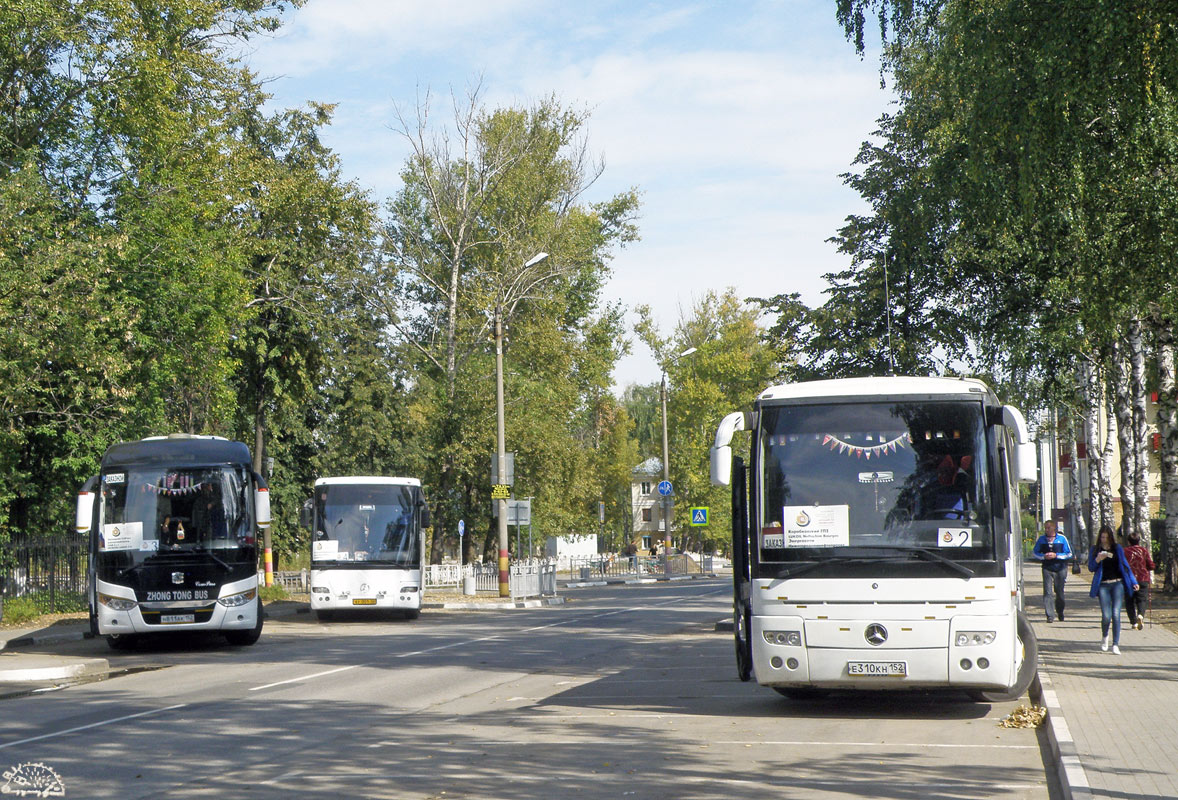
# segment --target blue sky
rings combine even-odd
[[[481,79],[483,102],[490,107],[525,104],[548,95],[591,113],[586,129],[591,150],[605,159],[606,171],[585,197],[593,203],[635,186],[642,193],[641,240],[617,252],[603,300],[651,306],[665,336],[707,291],[733,288],[741,298],[797,291],[810,306],[822,303],[823,275],[848,265],[827,241],[848,214],[863,212],[865,203],[840,180],[893,97],[879,86],[878,60],[857,57],[835,21],[834,0],[765,0],[761,2],[648,2],[499,0],[309,0],[273,38],[256,41],[246,57],[281,107],[314,101],[338,104],[334,122],[323,138],[340,156],[343,173],[382,201],[396,194],[408,147],[393,129],[397,107],[411,119],[419,96],[428,90],[434,97],[434,119],[446,122],[452,90],[460,96]],[[637,340],[614,374],[617,387],[660,378],[652,354]]]

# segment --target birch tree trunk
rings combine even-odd
[[[1113,366],[1112,398],[1117,424],[1117,438],[1119,454],[1120,482],[1117,488],[1121,503],[1122,523],[1127,531],[1134,517],[1135,495],[1132,488],[1136,467],[1135,450],[1133,444],[1133,431],[1132,408],[1130,396],[1130,374],[1126,346],[1119,340],[1114,344],[1111,362]]]
[[[1155,317],[1156,343],[1155,357],[1159,383],[1157,418],[1157,428],[1161,439],[1160,458],[1160,474],[1162,505],[1165,510],[1165,539],[1163,551],[1167,557],[1163,568],[1165,589],[1170,592],[1178,582],[1178,518],[1178,404],[1178,386],[1175,375],[1175,345],[1173,321],[1160,315]],[[1149,547],[1148,540],[1143,540],[1143,544]]]
[[[1103,523],[1111,523],[1110,509],[1103,502],[1104,488],[1108,483],[1108,478],[1104,471],[1101,458],[1102,448],[1100,433],[1101,408],[1103,395],[1099,369],[1094,361],[1082,360],[1079,369],[1082,394],[1082,434],[1089,467],[1089,507],[1088,530],[1095,530]]]
[[[1116,415],[1108,379],[1107,369],[1108,359],[1104,358],[1102,362],[1105,366],[1103,373],[1102,387],[1104,399],[1104,421],[1102,439],[1104,444],[1099,455],[1104,479],[1101,489],[1101,502],[1106,515],[1108,524],[1115,528],[1115,518],[1111,480],[1111,467],[1116,439]]]
[[[1135,453],[1134,490],[1134,528],[1125,527],[1125,533],[1135,530],[1144,542],[1149,540],[1149,451],[1145,373],[1145,346],[1141,319],[1135,316],[1130,322],[1127,343],[1130,357],[1133,418],[1133,441]]]

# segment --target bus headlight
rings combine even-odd
[[[256,589],[251,589],[246,591],[218,598],[217,602],[222,605],[228,607],[239,607],[245,605],[254,599],[257,593]]]
[[[960,647],[968,646],[987,645],[994,643],[996,635],[996,631],[959,631],[956,635],[956,645]]]
[[[418,586],[414,585],[410,585],[406,586],[401,586],[400,590],[401,593],[414,593],[418,591]]]
[[[801,646],[802,642],[800,631],[769,631],[767,630],[762,632],[765,641],[770,644],[796,646]]]
[[[98,593],[98,602],[115,611],[129,611],[137,606],[137,601],[129,599]]]

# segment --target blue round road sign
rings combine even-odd
[[[672,483],[668,480],[663,480],[658,483],[657,488],[658,493],[662,496],[670,496],[673,492],[673,488]]]
[[[460,519],[458,523],[458,530],[461,537],[464,533],[465,525],[464,520]]]

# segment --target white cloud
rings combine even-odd
[[[738,8],[726,4],[603,0],[558,5],[529,0],[434,0],[310,0],[278,39],[260,44],[250,61],[262,75],[286,75],[272,86],[282,105],[296,105],[311,99],[339,103],[336,121],[324,139],[340,154],[344,171],[381,199],[395,194],[407,149],[391,127],[394,104],[412,113],[419,90],[432,89],[437,120],[447,118],[451,86],[460,93],[482,75],[488,106],[518,103],[555,93],[566,104],[591,110],[587,131],[591,148],[605,156],[608,170],[587,198],[595,201],[636,185],[643,193],[641,241],[618,253],[605,299],[650,304],[665,333],[706,290],[733,287],[741,297],[799,291],[810,305],[822,302],[823,274],[844,269],[845,261],[827,241],[848,214],[863,211],[863,202],[840,181],[891,96],[879,89],[875,62],[861,62],[843,38],[828,0],[752,3]],[[614,375],[620,383],[657,379],[657,370],[642,344]]]

